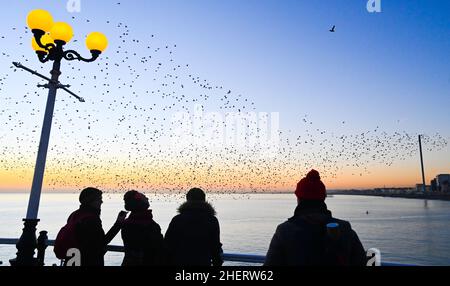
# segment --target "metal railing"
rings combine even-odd
[[[228,253],[224,253],[223,256],[224,261],[231,262],[251,263],[254,264],[263,264],[265,261],[265,256],[263,255],[244,254]],[[0,238],[0,245],[16,245],[19,239]],[[107,251],[112,252],[124,252],[124,247],[116,245],[107,245]],[[382,262],[381,266],[391,267],[392,266],[416,266],[414,265],[402,264],[398,263],[386,262]],[[48,240],[47,243],[48,246],[54,246],[55,240]]]

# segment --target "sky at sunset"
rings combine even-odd
[[[47,91],[36,86],[43,81],[11,65],[15,60],[48,76],[51,63],[41,64],[31,48],[31,34],[26,27],[27,12],[38,8],[50,11],[56,21],[65,21],[72,25],[76,36],[66,47],[89,56],[83,40],[90,31],[102,31],[110,39],[108,48],[95,63],[63,62],[61,82],[72,86],[71,90],[87,100],[81,104],[62,90],[58,90],[44,182],[44,191],[77,190],[92,185],[115,193],[128,189],[177,191],[194,186],[226,192],[253,191],[290,191],[310,169],[318,169],[328,189],[336,189],[413,186],[421,181],[418,135],[423,134],[424,157],[427,183],[438,174],[450,172],[450,16],[450,2],[445,0],[390,1],[381,0],[381,13],[368,13],[365,0],[284,1],[266,0],[229,1],[175,0],[80,1],[80,11],[68,11],[65,0],[12,1],[2,9],[0,40],[0,127],[0,191],[26,191],[30,190],[45,107]],[[335,25],[335,33],[328,32]]]

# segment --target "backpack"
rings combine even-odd
[[[75,218],[73,218],[74,214],[69,217],[67,224],[60,229],[56,238],[54,246],[54,253],[58,259],[62,260],[67,258],[67,253],[69,249],[75,248],[79,249],[79,243],[76,237],[76,228],[79,223],[83,220],[90,217],[95,217],[95,215],[91,213],[80,213],[82,214],[77,214]]]
[[[308,265],[316,265],[339,266],[348,265],[349,257],[348,259],[348,254],[345,248],[345,242],[342,235],[336,239],[331,237],[327,234],[326,227],[326,223],[334,223],[339,222],[334,219],[330,219],[324,224],[312,225],[303,220],[299,220],[295,222],[296,226],[303,230],[301,231],[309,234],[305,235],[302,244],[309,246],[305,250],[305,259],[304,263]],[[344,230],[340,224],[339,227],[339,232],[343,232]]]

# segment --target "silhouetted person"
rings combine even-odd
[[[73,248],[79,249],[81,254],[81,266],[104,266],[104,256],[106,252],[106,247],[117,234],[120,230],[126,215],[120,213],[113,227],[105,235],[100,217],[102,201],[102,192],[95,188],[86,188],[80,193],[79,200],[81,204],[79,209],[74,212],[69,216],[67,224],[61,230],[58,234],[54,250],[58,258],[61,258],[61,253],[65,254],[68,249]]]
[[[165,264],[164,241],[160,226],[154,221],[148,198],[143,194],[133,190],[128,192],[124,195],[125,209],[131,212],[130,214],[124,223],[121,232],[125,250],[125,255],[122,266],[138,266],[142,265],[151,266],[161,265]]]
[[[205,199],[205,194],[201,189],[195,188],[189,191],[186,196],[187,201],[181,205],[178,209],[179,214],[173,218],[167,230],[165,237],[165,241],[169,251],[171,261],[174,265],[183,266],[221,266],[223,262],[222,257],[222,245],[220,241],[220,229],[215,210]]]
[[[298,205],[295,211],[294,216],[278,226],[272,240],[266,257],[265,266],[295,266],[318,265],[346,265],[365,266],[367,260],[365,251],[355,231],[353,231],[349,222],[333,218],[324,201],[326,197],[326,189],[320,178],[318,171],[312,170],[298,184],[295,192],[298,201]]]

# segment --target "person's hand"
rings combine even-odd
[[[121,226],[122,226],[125,221],[126,217],[128,213],[129,212],[124,211],[120,211],[116,220],[115,224],[117,224]]]

